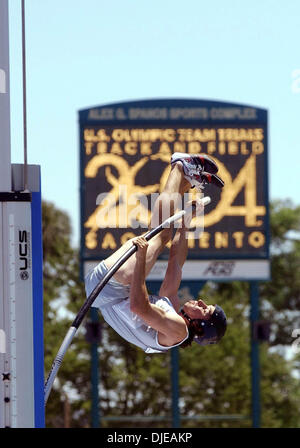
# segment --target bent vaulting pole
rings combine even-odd
[[[46,404],[55,379],[66,352],[74,337],[82,321],[93,303],[101,291],[115,273],[137,250],[137,246],[134,245],[126,251],[120,258],[109,270],[98,285],[94,289],[89,296],[81,308],[66,335],[55,359],[53,363],[49,374],[45,384],[45,404]],[[158,226],[145,234],[146,240],[149,240],[158,234],[165,228],[169,227],[171,223],[172,223],[183,217],[189,210],[182,210],[167,219]]]

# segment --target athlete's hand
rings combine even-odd
[[[193,218],[196,216],[198,216],[203,212],[204,208],[204,206],[200,198],[195,199],[197,200],[192,200],[187,203],[187,208],[190,208],[191,206],[191,212],[190,212]]]
[[[204,206],[201,201],[201,199],[197,198],[196,200],[192,200],[188,202],[185,208],[186,212],[187,211],[186,215],[184,215],[183,220],[184,225],[186,228],[190,228],[192,218],[201,216],[203,212]]]
[[[149,244],[145,237],[141,236],[142,237],[137,237],[133,239],[133,244],[137,246],[137,255],[136,255],[138,259],[145,259],[147,251]]]

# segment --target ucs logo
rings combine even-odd
[[[28,268],[30,267],[29,260],[29,243],[28,232],[26,231],[19,231],[19,245],[18,249],[19,263],[20,276],[22,280],[27,280],[29,277]]]
[[[20,273],[20,278],[23,280],[27,280],[29,277],[29,275],[27,271],[24,271]]]

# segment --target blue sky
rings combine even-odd
[[[78,110],[106,103],[157,98],[193,98],[238,102],[269,109],[269,165],[271,198],[291,198],[295,204],[299,204],[300,147],[300,2],[296,0],[253,0],[249,2],[233,0],[212,0],[205,2],[198,0],[112,0],[108,1],[94,0],[26,0],[27,99],[28,127],[28,163],[42,165],[42,198],[53,202],[71,216],[74,246],[79,244],[79,167]],[[12,163],[23,163],[21,35],[21,0],[9,0]]]

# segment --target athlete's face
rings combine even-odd
[[[211,316],[215,310],[215,306],[211,305],[207,305],[203,300],[191,300],[185,303],[183,308],[184,312],[188,314],[188,316],[192,319],[197,319],[208,320]]]

